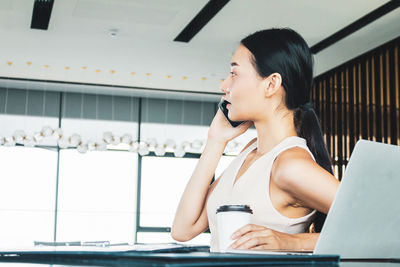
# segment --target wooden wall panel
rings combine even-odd
[[[336,177],[341,179],[350,156],[358,139],[365,139],[397,145],[400,145],[400,42],[400,37],[388,43],[354,59],[330,71],[315,78],[311,94],[316,112],[320,119],[322,129],[329,152],[332,158]]]

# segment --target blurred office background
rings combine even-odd
[[[312,50],[315,62],[315,80],[311,95],[332,157],[336,178],[341,179],[355,143],[360,138],[400,145],[399,87],[400,1],[364,0],[339,1],[297,0],[266,1],[262,0],[195,0],[191,1],[179,0],[1,0],[0,7],[0,246],[32,245],[34,241],[85,241],[108,240],[114,243],[127,242],[171,242],[170,229],[179,199],[200,155],[221,94],[219,84],[229,74],[231,57],[241,38],[257,30],[274,27],[292,27],[305,38]],[[232,159],[256,134],[253,128],[229,144],[215,174],[219,176]],[[208,244],[210,235],[205,233],[189,242],[197,244]]]

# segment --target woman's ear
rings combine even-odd
[[[270,75],[264,80],[265,86],[264,84],[265,92],[265,97],[270,97],[276,93],[281,87],[282,83],[282,78],[280,74],[278,73],[274,73]]]

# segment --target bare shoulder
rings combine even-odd
[[[294,190],[300,186],[305,184],[306,180],[313,179],[317,176],[324,175],[331,175],[315,162],[309,152],[302,148],[298,147],[293,147],[282,152],[278,155],[273,165],[271,172],[271,176],[274,180],[277,186],[286,191]]]
[[[306,207],[318,210],[326,214],[327,214],[335,195],[339,185],[339,181],[329,172],[327,171],[314,161],[308,151],[298,147],[295,147],[287,150],[278,155],[273,165],[271,172],[271,178],[277,187],[289,194],[296,202],[301,204]]]
[[[292,147],[280,153],[277,157],[274,164],[279,165],[288,164],[292,164],[299,161],[304,163],[306,162],[311,163],[315,163],[315,162],[312,157],[308,151],[300,147]]]
[[[271,178],[276,186],[291,196],[296,203],[300,203],[302,206],[317,210],[327,214],[334,198],[340,182],[330,173],[316,163],[308,152],[302,148],[296,147],[287,150],[278,155],[271,170]]]

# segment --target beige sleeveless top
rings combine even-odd
[[[290,148],[296,147],[300,147],[308,151],[315,160],[311,152],[307,147],[305,139],[296,136],[292,136],[285,139],[267,153],[263,155],[254,162],[249,167],[238,180],[234,183],[237,174],[248,154],[257,147],[257,141],[252,144],[235,158],[227,168],[221,178],[218,184],[209,197],[207,203],[207,210],[209,226],[211,237],[210,251],[219,251],[218,244],[218,237],[216,211],[219,206],[228,204],[249,205],[253,212],[251,222],[252,224],[261,225],[277,231],[293,234],[307,231],[316,212],[315,210],[303,217],[297,218],[289,218],[279,213],[274,207],[269,197],[270,174],[273,163],[276,157],[282,152]]]

